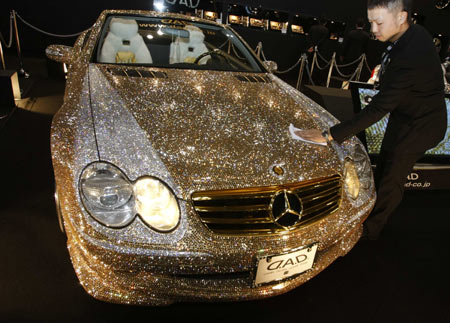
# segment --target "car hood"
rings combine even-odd
[[[302,96],[271,74],[264,74],[195,70],[130,68],[126,69],[109,65],[94,65],[91,69],[90,85],[92,101],[95,106],[102,107],[102,101],[109,99],[115,102],[107,104],[107,108],[129,114],[139,129],[132,129],[119,135],[116,141],[130,141],[129,146],[136,145],[132,135],[136,131],[145,132],[148,149],[154,151],[181,192],[185,196],[196,190],[232,188],[273,185],[329,176],[341,172],[342,164],[332,146],[318,146],[294,140],[289,133],[289,124],[306,129],[313,128],[322,129],[326,126],[315,111],[316,107],[306,99],[299,100]],[[106,112],[94,109],[96,128],[101,126],[100,120],[107,117]],[[97,140],[101,151],[105,151],[107,143]],[[274,172],[275,165],[281,167],[283,171]]]

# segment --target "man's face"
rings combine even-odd
[[[389,41],[393,42],[399,38],[404,30],[404,25],[406,22],[406,12],[394,9],[390,10],[384,7],[376,7],[368,10],[368,19],[371,25],[371,32],[375,35],[377,39],[383,42]]]

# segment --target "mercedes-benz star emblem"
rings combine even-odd
[[[302,203],[299,197],[294,192],[287,190],[281,190],[276,192],[271,201],[270,207],[272,220],[278,225],[284,228],[288,229],[291,227],[296,225],[300,221],[302,217],[303,207]]]

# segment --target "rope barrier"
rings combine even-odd
[[[304,53],[303,52],[300,59],[301,63],[298,74],[297,78],[296,89],[298,89],[298,91],[301,87],[305,67],[305,63],[307,58],[307,55]]]
[[[261,54],[264,61],[267,61],[267,59],[261,46]]]
[[[337,62],[335,66],[343,67],[347,67],[355,64],[361,61],[365,56],[365,54],[360,54],[362,55],[350,63],[337,65]],[[329,65],[332,60],[326,60],[320,53],[317,49],[318,48],[315,48],[315,52],[316,52],[318,57],[322,59],[323,61],[327,63],[327,64],[325,67],[325,68],[329,66]],[[320,66],[319,65],[315,65],[319,68],[320,70]]]
[[[20,15],[16,13],[16,15],[23,23],[31,28],[36,30],[36,31],[40,32],[49,36],[56,37],[65,37],[69,38],[70,37],[74,37],[78,36],[84,32],[84,31],[78,33],[67,35],[56,34],[47,32],[41,29],[34,26],[23,19]]]
[[[349,74],[343,74],[339,69],[338,65],[335,62],[334,66],[337,72],[341,77],[346,78],[350,78],[351,81],[352,78],[351,77],[355,75],[355,74],[358,69],[358,67],[353,73]]]
[[[231,41],[231,47],[236,57],[241,60],[246,60],[246,58],[241,56],[237,53],[236,49],[233,43]]]
[[[216,48],[221,49],[225,46],[225,45],[229,43],[230,41],[228,38],[226,41]]]
[[[328,63],[332,60],[329,61],[324,58],[320,53],[317,48],[317,47],[316,45],[315,49],[314,49],[317,54],[319,58],[321,58],[324,62]]]
[[[280,74],[284,74],[289,72],[294,69],[294,68],[298,66],[302,59],[302,57],[300,57],[294,65],[283,71],[275,71],[275,73]],[[260,46],[260,53],[264,61],[267,61],[267,59],[263,50],[262,44],[261,42],[257,45]]]
[[[13,33],[13,17],[11,13],[10,16],[10,29],[9,42],[7,43],[4,38],[2,33],[0,31],[0,41],[2,41],[6,48],[10,49],[12,45]]]
[[[319,70],[323,70],[327,68],[331,64],[332,60],[328,61],[326,65],[322,67],[319,64],[317,58],[315,61],[315,65]],[[319,55],[318,55],[319,57],[321,56]]]
[[[304,60],[306,60],[305,69],[306,69],[309,80],[312,86],[315,86],[315,84],[312,78],[311,71],[310,73],[309,67],[309,63],[307,58]]]
[[[350,77],[347,81],[351,81],[355,79],[355,78],[358,74],[359,73],[359,69],[357,68]]]
[[[319,57],[323,61],[327,64],[321,67],[317,58],[313,59],[313,62],[310,71],[308,59],[302,56],[298,59],[294,65],[283,71],[276,71],[273,73],[282,74],[287,73],[291,71],[301,63],[304,58],[306,62],[306,69],[310,82],[314,85],[312,78],[312,72],[314,67],[316,67],[320,70],[324,70],[329,67],[329,74],[331,74],[333,68],[336,68],[337,73],[343,78],[348,79],[348,81],[352,81],[357,76],[358,80],[362,69],[363,63],[368,68],[369,72],[372,72],[367,62],[366,56],[364,53],[359,57],[353,61],[349,63],[343,64],[337,64],[336,58],[336,53],[333,53],[333,56],[331,60],[326,60],[320,53],[316,46],[315,51],[315,57]],[[266,61],[267,61],[263,48],[262,42],[259,42],[255,49],[256,55]],[[347,67],[355,64],[359,63],[355,71],[350,74],[344,74],[339,68]],[[299,73],[303,73],[303,71],[299,71]]]
[[[259,59],[260,57],[261,59],[261,52],[262,46],[262,42],[258,42],[258,43],[254,51],[255,51],[255,52]]]
[[[328,88],[330,83],[333,70],[333,66],[335,65],[336,61],[336,54],[334,51],[332,58],[330,66],[328,73],[326,85],[327,89]]]
[[[286,70],[282,71],[275,71],[275,73],[280,74],[284,74],[290,72],[292,70],[302,61],[303,57],[300,57],[296,63],[291,67]]]
[[[346,64],[342,64],[338,66],[340,67],[346,67],[356,64],[358,62],[359,62],[364,58],[362,57],[366,55],[365,54],[361,54],[361,56],[357,58],[357,59],[352,62]]]
[[[367,59],[367,58],[365,55],[364,58],[365,65],[369,72],[370,74],[372,71],[372,70],[369,65]]]

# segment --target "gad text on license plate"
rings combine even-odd
[[[259,259],[257,267],[257,271],[255,281],[255,286],[257,286],[274,281],[279,281],[301,273],[313,267],[315,255],[317,250],[317,244],[316,244],[309,247],[282,255],[268,256]]]

